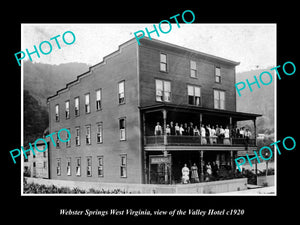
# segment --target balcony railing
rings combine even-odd
[[[256,145],[256,139],[236,138],[225,138],[209,137],[203,138],[199,136],[190,136],[168,135],[160,135],[158,136],[147,136],[145,137],[146,145],[202,145],[231,146],[244,146],[255,147]]]

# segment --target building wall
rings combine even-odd
[[[236,111],[236,100],[234,84],[235,84],[235,66],[207,56],[203,56],[194,52],[162,44],[152,41],[146,39],[142,39],[139,49],[139,59],[141,98],[141,106],[147,106],[157,104],[155,97],[155,79],[167,80],[171,81],[171,86],[172,98],[171,103],[182,105],[187,105],[188,101],[187,94],[187,84],[196,85],[201,86],[202,107],[209,108],[214,108],[214,89],[222,90],[226,92],[226,101],[225,110]],[[160,72],[160,53],[164,53],[167,54],[168,72]],[[190,75],[190,60],[196,61],[197,67],[197,78],[192,78]],[[215,83],[215,67],[217,66],[221,68],[221,75],[222,83]]]
[[[50,133],[59,131],[62,127],[70,129],[71,135],[71,147],[66,147],[66,143],[61,143],[59,149],[51,145],[50,157],[51,165],[51,179],[109,182],[136,183],[141,183],[142,175],[141,177],[140,124],[138,102],[137,65],[137,43],[130,41],[121,45],[119,50],[105,57],[103,62],[92,67],[89,72],[79,77],[79,80],[68,84],[66,89],[59,91],[59,95],[49,98]],[[119,105],[118,98],[118,82],[125,80],[125,104]],[[126,140],[120,142],[119,131],[119,118],[126,118]],[[121,155],[126,153],[127,159],[127,178],[120,178]],[[97,143],[96,139],[97,123],[102,121],[103,127],[103,143]],[[99,111],[96,110],[96,90],[101,88],[102,92],[102,97],[101,101],[102,109]],[[98,156],[103,156],[104,162],[103,168],[104,172],[104,177],[98,177]],[[91,113],[85,114],[85,93],[90,93],[90,101]],[[75,104],[74,100],[75,96],[80,98],[80,115],[75,118],[74,111]],[[91,125],[91,144],[87,146],[85,139],[86,125]],[[87,177],[87,157],[92,157],[92,177]],[[75,128],[80,126],[80,146],[75,146]],[[65,119],[65,101],[70,100],[70,119]],[[81,157],[81,175],[76,177],[76,158]],[[55,106],[57,103],[60,107],[60,121],[55,123]],[[61,175],[57,176],[56,167],[58,158],[61,158]],[[67,158],[71,158],[71,176],[67,176]]]
[[[30,177],[43,178],[49,178],[49,169],[48,156],[48,152],[47,150],[43,151],[45,149],[45,145],[43,144],[39,144],[38,146],[37,144],[39,151],[35,150],[35,155],[33,155],[32,151],[29,151],[25,154],[27,154],[27,159],[26,161],[24,156],[24,162],[23,167],[24,165],[24,172],[26,166],[30,173]],[[49,140],[47,139],[48,147],[49,145]],[[42,151],[44,152],[39,152]]]

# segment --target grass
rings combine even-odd
[[[71,189],[72,188],[66,187],[58,187],[54,185],[47,186],[43,184],[29,183],[28,184],[24,178],[23,187],[24,194],[46,194],[51,193],[51,194],[55,193],[62,194],[126,194],[127,192],[123,190],[120,189],[106,190],[103,189],[97,190],[93,188],[89,189],[88,191],[80,189],[76,187]]]

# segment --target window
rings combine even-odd
[[[66,101],[65,104],[65,115],[66,119],[69,119],[70,117],[70,106],[69,108],[70,104],[70,101]]]
[[[79,97],[76,97],[75,100],[75,116],[79,116]]]
[[[57,176],[60,176],[61,174],[61,159],[57,159]]]
[[[161,53],[160,56],[160,71],[167,72],[167,55],[163,53]]]
[[[196,62],[191,60],[190,63],[190,76],[194,78],[198,77],[197,76],[196,63]]]
[[[89,145],[91,144],[91,127],[92,126],[88,125],[86,127],[86,144]]]
[[[121,118],[120,120],[119,118],[119,122],[120,136],[120,140],[126,140],[126,123],[125,118]]]
[[[66,147],[71,147],[71,139],[72,138],[68,137],[68,141],[66,143]],[[70,128],[67,128],[69,131],[71,134]]]
[[[200,87],[196,86],[189,85],[187,86],[188,88],[188,104],[199,106],[201,105],[201,91]]]
[[[71,158],[67,158],[67,176],[71,176]]]
[[[225,109],[225,92],[223,91],[218,90],[214,90],[214,108],[217,109]]]
[[[171,100],[171,85],[170,81],[158,80],[156,80],[156,101],[165,102],[170,102]]]
[[[103,131],[103,126],[102,122],[98,122],[100,123],[97,123],[97,143],[103,143],[103,139],[102,135]]]
[[[81,158],[76,158],[76,176],[81,176]]]
[[[127,156],[125,155],[121,155],[121,161],[120,172],[120,176],[124,178],[128,177],[127,176]]]
[[[221,71],[220,67],[215,67],[215,82],[220,83],[221,83]]]
[[[100,89],[96,91],[96,108],[97,112],[99,110],[101,110],[101,98],[102,96],[101,89]]]
[[[87,157],[87,176],[92,176],[92,157]]]
[[[98,159],[98,175],[99,177],[103,177],[104,176],[104,172],[103,168],[104,170],[103,165],[103,156],[99,156]]]
[[[75,135],[76,135],[75,138],[75,144],[76,146],[80,146],[80,127],[76,127],[75,130],[76,130]]]
[[[46,169],[47,167],[47,162],[45,161],[43,161],[43,168]]]
[[[57,105],[59,104],[55,105],[55,121],[58,122],[59,122],[59,105]]]
[[[124,104],[125,102],[125,81],[120,81],[122,82],[119,82],[118,87],[119,91],[118,89],[118,94],[119,104]]]
[[[58,132],[56,132],[56,148],[60,148],[60,143],[58,135]]]
[[[89,93],[85,95],[85,111],[86,113],[90,113],[90,94]]]

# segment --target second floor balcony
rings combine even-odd
[[[143,108],[142,111],[143,127],[144,145],[148,147],[152,146],[156,148],[160,146],[179,146],[177,147],[184,146],[191,148],[187,146],[202,146],[212,150],[221,149],[223,145],[227,150],[231,146],[235,148],[246,149],[249,147],[256,147],[256,117],[261,115],[255,114],[238,112],[215,109],[208,109],[201,107],[170,105],[172,104],[159,104],[157,105]],[[246,120],[250,121],[251,127],[245,127],[237,123]],[[159,132],[155,132],[159,126]]]

